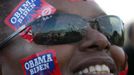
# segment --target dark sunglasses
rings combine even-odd
[[[111,43],[112,44],[118,45],[119,46],[123,46],[124,42],[124,24],[122,20],[118,17],[113,15],[104,15],[106,16],[101,16],[96,18],[93,20],[89,20],[90,24],[90,25],[93,29],[97,29],[99,31],[104,34]]]
[[[98,17],[93,20],[90,20],[88,21],[84,19],[77,15],[64,13],[57,13],[53,15],[47,20],[42,18],[45,18],[43,17],[42,17],[37,20],[33,22],[32,27],[32,32],[34,40],[35,43],[43,45],[52,45],[63,44],[74,43],[79,41],[82,40],[85,35],[86,35],[87,27],[91,27],[98,30],[99,31],[105,35],[111,43],[117,45],[122,46],[124,42],[124,27],[123,23],[119,17],[110,15],[102,16]]]
[[[115,16],[111,16],[109,15],[97,17],[97,18],[91,21],[91,20],[88,21],[84,19],[77,15],[64,13],[58,13],[51,15],[43,17],[42,17],[38,19],[33,22],[29,23],[27,26],[23,26],[21,27],[16,31],[8,37],[1,42],[0,44],[0,48],[2,51],[2,48],[6,47],[6,46],[11,39],[12,39],[27,28],[27,27],[32,25],[32,31],[34,42],[38,44],[45,45],[52,45],[63,44],[74,43],[79,41],[82,40],[86,32],[87,27],[91,27],[95,29],[96,29],[104,34],[112,44],[119,45],[119,46],[123,45],[124,41],[124,27],[123,23],[119,17]]]

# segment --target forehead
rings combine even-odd
[[[101,9],[96,3],[95,1],[91,0],[46,0],[46,1],[56,8],[59,12],[60,11],[73,14],[79,15],[86,18],[92,17],[90,18],[94,17],[93,18],[101,15],[105,15],[105,14]],[[3,25],[7,26],[4,24],[4,20],[7,15],[20,3],[20,0],[10,0],[4,1],[6,0],[1,0],[0,3],[0,7],[3,7],[1,8],[0,9],[0,11],[3,11],[1,12],[0,13],[1,14],[3,15],[0,17],[1,19],[2,17]],[[14,1],[14,4],[12,4],[12,1]],[[7,9],[9,10],[6,10]]]
[[[105,15],[104,11],[100,8],[94,0],[45,0],[52,5],[58,10],[69,13],[76,14],[77,14],[84,17],[96,17],[101,15]],[[0,7],[2,7],[2,10],[7,13],[3,14],[6,15],[9,13],[19,4],[20,0],[14,0],[16,1],[12,0],[5,1],[3,0],[1,1],[0,2]],[[13,1],[14,1],[14,4],[12,4],[12,1]],[[9,9],[10,10],[5,10],[5,9]]]
[[[47,2],[48,2],[59,10],[65,12],[79,15],[85,17],[96,17],[101,15],[105,15],[104,11],[102,10],[94,0],[47,0]]]

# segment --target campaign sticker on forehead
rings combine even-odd
[[[56,54],[55,50],[45,50],[42,52],[40,52],[27,57],[22,59],[21,61],[20,59],[20,62],[22,66],[24,73],[24,75],[61,75],[60,70],[58,64],[58,62],[56,58]]]
[[[29,23],[42,16],[51,15],[49,14],[54,14],[56,10],[53,6],[49,4],[44,0],[22,0],[16,7],[6,18],[4,22],[11,28],[16,31],[16,30],[20,28],[21,26],[26,25]],[[33,40],[31,32],[31,27],[27,27],[27,29],[23,32],[20,34],[23,38],[31,42]]]

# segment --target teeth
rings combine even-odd
[[[95,72],[95,67],[94,66],[90,66],[89,69],[90,72]]]
[[[82,72],[84,73],[88,73],[88,71],[89,73],[88,68],[85,68]]]
[[[107,65],[102,65],[102,71],[105,72],[110,73],[110,71],[109,67],[105,66]]]
[[[102,69],[100,65],[96,65],[95,68],[97,72],[101,72]]]
[[[82,75],[82,71],[81,71],[77,74]]]
[[[91,73],[96,74],[98,72],[93,72]]]
[[[86,68],[78,72],[77,74],[80,75],[88,73],[97,74],[108,74],[115,75],[111,73],[110,74],[110,70],[109,67],[103,64],[104,65],[101,65],[89,66],[89,68]]]

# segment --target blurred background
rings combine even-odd
[[[96,1],[99,5],[107,14],[112,15],[116,15],[120,17],[123,21],[125,24],[127,24],[133,21],[134,21],[134,0],[96,0]],[[127,28],[127,25],[125,25],[126,26]]]

